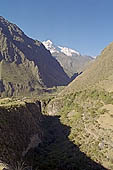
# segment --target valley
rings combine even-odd
[[[66,96],[64,100],[64,106],[59,113],[57,111],[56,115],[48,115],[49,113],[46,109],[53,101],[52,99],[43,109],[42,117],[40,114],[40,103],[36,99],[31,101],[31,99],[24,99],[24,101],[19,100],[3,99],[1,102],[0,110],[4,115],[4,120],[2,114],[1,128],[3,136],[0,140],[3,143],[1,149],[2,149],[0,153],[2,154],[0,159],[7,163],[11,166],[15,166],[15,162],[22,160],[26,162],[29,167],[31,166],[35,169],[46,169],[50,170],[51,168],[56,170],[57,169],[78,169],[82,170],[83,168],[88,170],[93,169],[106,169],[101,165],[106,159],[103,154],[105,149],[109,150],[110,145],[107,138],[106,133],[105,134],[106,139],[103,139],[105,143],[108,147],[104,146],[104,148],[99,149],[98,146],[102,139],[101,133],[104,132],[100,129],[102,132],[97,135],[96,129],[98,129],[98,123],[96,123],[97,115],[92,113],[86,114],[85,112],[86,106],[84,108],[77,103],[80,99],[82,101],[81,95],[77,94],[78,101],[77,102],[73,101],[73,102],[69,108],[70,102],[74,98],[71,94],[68,98],[69,102],[67,102]],[[28,145],[26,140],[29,133],[34,133],[37,131],[40,137],[36,138]],[[10,135],[8,140],[7,147],[5,141],[7,141],[4,137],[4,132],[2,129],[4,126],[4,122],[7,122],[5,126],[6,133],[6,137]],[[25,149],[25,143],[32,148],[25,152],[22,148],[23,145]],[[18,140],[18,143],[16,143],[16,148],[12,142],[12,138],[16,142],[18,137],[25,140]],[[37,122],[38,130],[34,131],[36,127],[34,123],[32,124],[33,119]],[[21,128],[22,132],[21,133],[18,127],[22,126]],[[14,122],[18,124],[13,128]],[[85,105],[91,104],[87,101]],[[23,137],[18,136],[19,132]],[[8,114],[11,117],[8,120]],[[44,99],[40,102],[44,103]],[[26,124],[22,122],[26,120]],[[21,112],[23,112],[23,116],[22,117]],[[92,129],[96,127],[95,131]],[[98,110],[101,106],[101,103],[99,108],[98,105]],[[89,147],[86,146],[90,143]],[[4,151],[8,148],[7,152]],[[17,123],[17,119],[20,121]],[[30,127],[32,127],[32,132],[30,128]],[[23,153],[27,153],[24,156]],[[95,105],[96,103],[94,99]],[[92,127],[92,123],[94,124]],[[18,147],[20,148],[18,151]]]
[[[80,73],[84,71],[85,67],[87,67],[88,64],[94,60],[94,58],[90,56],[84,55],[84,56],[79,53],[79,52],[69,48],[65,47],[58,46],[54,45],[52,41],[48,40],[46,41],[44,41],[43,44],[48,50],[50,50],[51,53],[54,58],[56,58],[56,59],[61,65],[66,73],[71,79],[72,80],[76,78]]]
[[[50,40],[42,42],[28,37],[19,27],[3,18],[4,17],[0,17],[0,170],[6,167],[6,170],[72,170],[113,170],[113,97],[113,43],[110,43],[95,60],[89,56],[82,55],[77,51],[70,48],[54,45]]]

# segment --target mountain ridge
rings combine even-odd
[[[50,40],[46,40],[48,41],[44,41],[42,42],[48,50],[50,50],[51,53],[60,53],[61,52],[68,56],[71,56],[76,54],[79,55],[81,54],[77,51],[67,47],[58,46],[54,45],[52,41]]]
[[[112,85],[113,83],[113,66],[112,68],[113,62],[113,42],[112,42],[101,52],[100,56],[98,56],[94,62],[90,65],[89,66],[84,72],[67,86],[65,90],[64,88],[64,93],[67,92],[67,93],[70,92],[79,90],[83,90],[88,88],[96,86],[97,88],[101,88],[106,90],[109,91],[113,89]]]
[[[66,74],[63,69],[57,61],[56,59],[51,56],[51,54],[44,46],[40,41],[36,40],[34,40],[25,35],[23,31],[20,28],[6,20],[2,17],[0,17],[0,57],[1,65],[0,63],[1,69],[0,67],[1,73],[0,72],[1,77],[1,81],[2,87],[1,91],[3,92],[3,88],[4,90],[4,94],[5,96],[13,93],[13,95],[17,95],[22,94],[25,90],[25,93],[29,93],[28,94],[37,92],[41,90],[41,88],[57,86],[63,85],[67,85],[70,79],[69,78]],[[20,82],[17,80],[20,79]],[[17,81],[18,83],[15,82]]]
[[[71,78],[75,77],[74,78],[78,75],[83,71],[84,71],[85,67],[87,67],[87,65],[92,59],[93,61],[93,58],[89,56],[83,56],[77,51],[70,48],[59,46],[54,45],[52,41],[51,40],[47,40],[42,42],[45,46],[51,53],[54,58],[56,58],[59,63],[60,63],[64,70],[70,78]]]

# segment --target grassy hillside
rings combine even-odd
[[[71,93],[62,97],[52,100],[46,108],[46,112],[51,115],[55,115],[60,116],[60,120],[63,125],[70,127],[70,132],[68,135],[69,141],[70,141],[75,145],[79,147],[80,151],[97,163],[101,163],[100,164],[107,169],[113,169],[113,164],[112,157],[113,149],[112,151],[113,145],[113,127],[112,123],[113,119],[113,93],[106,92],[105,90],[98,89],[92,88],[94,89],[90,89],[77,92]],[[71,167],[73,160],[76,165],[76,160],[78,159],[71,155],[71,158],[69,158],[70,166]],[[68,147],[69,146],[63,144],[64,148]],[[83,167],[79,167],[77,168],[82,170]],[[77,166],[73,164],[74,168]],[[72,149],[71,152],[73,152]],[[76,151],[75,154],[76,156]],[[94,168],[89,168],[92,169]]]
[[[110,45],[103,50],[100,56],[98,56],[96,60],[85,70],[83,74],[82,74],[78,77],[71,83],[66,87],[62,93],[63,94],[74,91],[77,91],[89,88],[89,87],[96,86],[96,88],[100,87],[110,91],[110,88],[113,89],[112,83],[113,81],[113,43],[110,44]]]

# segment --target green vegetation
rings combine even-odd
[[[64,170],[68,170],[72,169],[83,170],[84,167],[88,170],[93,169],[97,166],[98,170],[103,167],[96,163],[100,162],[103,163],[107,159],[105,154],[109,149],[109,145],[104,146],[100,143],[103,141],[103,137],[105,141],[110,138],[106,135],[107,131],[103,132],[99,126],[98,121],[99,116],[107,112],[105,109],[101,109],[105,103],[106,99],[101,96],[105,96],[106,92],[102,91],[94,91],[93,89],[90,91],[83,91],[67,95],[60,99],[60,103],[63,102],[63,108],[62,105],[58,115],[60,116],[49,116],[43,115],[43,120],[40,125],[40,129],[38,129],[38,133],[42,128],[43,135],[43,139],[38,148],[29,150],[27,154],[23,159],[21,156],[21,152],[18,152],[28,140],[28,138],[31,126],[28,125],[34,122],[32,115],[36,109],[33,105],[26,108],[25,102],[30,103],[31,99],[31,104],[37,100],[27,98],[22,101],[19,99],[11,99],[9,98],[5,99],[1,99],[1,103],[0,112],[2,119],[0,119],[0,125],[8,130],[9,138],[7,144],[3,142],[0,145],[2,146],[0,151],[6,160],[17,162],[21,158],[25,161],[27,165],[32,166],[34,170],[44,170],[42,169],[52,170],[50,169],[57,170],[61,169]],[[53,96],[47,96],[44,100],[44,98],[41,99],[45,105],[44,109],[46,115],[47,107],[53,100]],[[10,131],[11,123],[13,126],[16,122],[16,135],[10,133]],[[4,135],[0,138],[4,140],[2,141],[7,141]],[[16,160],[14,160],[13,155],[15,153],[19,153],[15,156]],[[24,129],[25,134],[19,132]],[[26,112],[27,114],[27,119],[30,122],[26,122]],[[111,93],[108,94],[111,98],[113,97]],[[101,133],[99,132],[99,137],[97,131],[102,131]],[[55,96],[54,101],[58,100]],[[34,131],[34,125],[31,130]],[[20,137],[18,139],[18,132]],[[28,169],[26,166],[24,168]],[[111,103],[111,100],[108,101]],[[55,103],[58,104],[58,102]]]
[[[111,168],[112,164],[110,160],[108,160],[109,154],[110,149],[111,151],[112,142],[111,140],[113,129],[106,129],[100,121],[101,116],[103,116],[106,114],[110,115],[108,110],[103,107],[107,105],[113,104],[113,94],[104,90],[95,89],[93,88],[94,89],[89,89],[69,94],[64,96],[65,97],[56,98],[48,103],[51,107],[50,106],[51,110],[53,106],[53,112],[54,114],[54,109],[57,108],[57,103],[59,107],[57,115],[59,115],[61,124],[65,127],[65,126],[70,127],[70,131],[65,139],[64,137],[63,139],[64,131],[61,135],[59,132],[59,135],[58,140],[53,140],[53,142],[48,145],[42,147],[43,149],[39,152],[40,156],[39,155],[36,161],[37,162],[38,162],[37,166],[38,166],[40,170],[46,168],[44,167],[48,167],[48,170],[52,168],[56,169],[62,165],[65,170],[66,168],[66,164],[70,165],[70,170],[73,166],[73,168],[76,169],[78,164],[79,169],[82,170],[84,166],[81,166],[79,161],[83,158],[81,154],[82,152],[86,154],[85,158],[89,157],[94,161],[98,163],[99,161],[104,167],[108,162],[107,168]],[[55,134],[56,130],[58,126],[59,125],[52,123],[52,120],[51,123],[46,122],[47,127],[48,131],[51,131],[51,135]],[[69,146],[69,141],[79,148],[80,152],[75,151],[75,155],[77,152],[77,159],[73,152],[73,147]],[[45,161],[45,164],[42,163],[43,158],[44,159],[43,155],[40,154],[44,152],[44,150],[47,157]],[[59,156],[60,158],[60,162],[58,165]],[[54,123],[54,115],[53,117],[53,121]],[[52,137],[48,135],[50,139]],[[68,162],[66,162],[67,160],[68,157]],[[47,152],[45,151],[47,148]],[[65,157],[65,161],[63,158]],[[47,111],[46,107],[45,110]],[[66,130],[62,130],[65,131],[66,133]],[[59,103],[58,101],[59,98]],[[63,128],[58,128],[61,129]],[[78,161],[77,160],[78,157]]]
[[[108,132],[112,131],[112,129],[105,132],[106,128],[107,127],[100,127],[98,120],[100,116],[109,113],[107,109],[101,109],[104,105],[111,104],[113,104],[113,94],[105,91],[104,90],[88,89],[89,90],[82,91],[65,96],[64,100],[65,102],[64,106],[59,114],[61,115],[61,119],[62,123],[67,124],[71,127],[71,132],[69,136],[69,139],[75,143],[73,144],[75,144],[80,147],[81,151],[82,151],[88,155],[93,160],[101,162],[101,164],[105,165],[105,162],[108,162],[107,155],[106,153],[109,153],[111,145],[110,146],[111,134],[108,138]],[[105,143],[103,147],[104,148],[99,149],[99,148],[101,141],[104,141]],[[111,162],[109,162],[109,167],[111,166]],[[73,113],[71,116],[71,111],[73,111]]]

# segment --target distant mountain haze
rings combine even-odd
[[[85,67],[93,58],[89,56],[83,56],[77,51],[70,48],[59,46],[54,45],[52,41],[50,40],[46,40],[48,41],[43,41],[44,46],[51,52],[52,56],[56,58],[59,63],[60,63],[64,70],[70,78],[75,76],[76,77],[79,73],[83,71]]]
[[[59,63],[55,58],[51,56],[51,53],[46,49],[42,43],[37,40],[34,40],[25,35],[23,31],[20,28],[6,20],[2,17],[0,17],[0,91],[2,95],[6,96],[19,95],[23,95],[31,93],[38,93],[41,89],[46,87],[61,86],[67,85],[70,80],[69,78]]]

